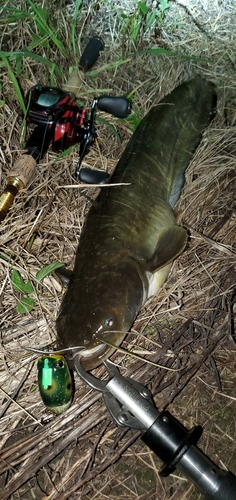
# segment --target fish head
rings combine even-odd
[[[119,345],[129,330],[143,302],[143,285],[136,268],[128,263],[121,263],[113,267],[99,270],[96,275],[79,280],[73,279],[62,303],[62,307],[56,322],[58,339],[60,349],[76,346],[81,347],[81,363],[85,369],[89,370],[98,366],[114,352],[115,348],[108,344],[115,346]]]

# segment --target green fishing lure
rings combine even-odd
[[[59,414],[67,410],[72,401],[73,395],[73,383],[70,370],[64,356],[57,354],[46,355],[38,360],[38,384],[41,397],[46,407],[54,413]]]

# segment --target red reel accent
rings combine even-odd
[[[84,131],[83,126],[86,121],[87,115],[86,109],[78,107],[76,103],[71,99],[67,104],[65,111],[62,117],[56,122],[54,134],[52,144],[52,149],[55,151],[63,151],[72,145],[73,145],[82,141],[84,136]]]

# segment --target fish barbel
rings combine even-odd
[[[103,339],[115,345],[119,345],[131,327],[137,314],[151,296],[156,294],[164,282],[170,269],[172,261],[184,250],[187,240],[187,231],[176,224],[173,208],[179,197],[184,183],[184,173],[201,138],[204,129],[208,126],[215,114],[216,96],[214,85],[197,76],[176,88],[156,106],[149,111],[136,129],[119,161],[110,181],[112,183],[125,183],[130,184],[113,187],[103,187],[94,204],[90,209],[82,232],[76,255],[74,270],[67,290],[63,298],[56,324],[59,349],[80,346],[84,347],[82,362],[84,368],[89,370],[97,366],[110,356],[114,349],[106,344]]]

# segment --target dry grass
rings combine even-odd
[[[145,354],[150,360],[182,370],[178,373],[168,372],[117,353],[112,358],[119,364],[123,375],[131,376],[149,386],[159,409],[167,408],[188,428],[196,424],[204,425],[204,435],[199,444],[218,465],[236,472],[236,429],[235,425],[236,403],[236,348],[232,337],[235,332],[235,290],[236,280],[235,257],[235,192],[236,184],[235,161],[236,154],[235,33],[236,21],[233,15],[233,2],[207,3],[205,11],[198,1],[186,3],[187,9],[174,2],[164,25],[138,39],[138,49],[159,46],[176,52],[211,60],[203,62],[166,56],[140,55],[130,57],[135,48],[133,43],[120,35],[118,17],[105,2],[85,2],[78,20],[78,31],[82,37],[97,34],[103,36],[106,47],[96,68],[104,68],[95,76],[86,75],[81,87],[81,97],[89,107],[92,96],[102,88],[116,94],[133,91],[133,110],[143,114],[179,83],[197,72],[216,83],[218,95],[218,114],[207,131],[186,173],[186,184],[177,208],[181,222],[189,231],[189,247],[174,264],[168,280],[158,296],[138,316],[132,333],[127,336],[122,346]],[[89,205],[87,197],[96,195],[97,191],[85,188],[76,189],[56,188],[75,184],[73,174],[78,156],[77,149],[69,156],[55,163],[55,156],[50,150],[38,168],[36,176],[29,189],[20,194],[0,227],[1,252],[12,255],[10,263],[0,258],[1,292],[0,314],[1,328],[1,360],[0,373],[2,413],[0,424],[0,463],[2,499],[98,499],[121,499],[198,500],[200,496],[187,480],[175,473],[162,482],[156,472],[161,466],[158,459],[138,440],[139,432],[116,428],[98,395],[77,379],[74,403],[64,416],[51,416],[42,405],[37,388],[36,357],[24,351],[25,346],[44,346],[55,338],[55,319],[61,300],[62,291],[55,277],[45,280],[45,286],[39,288],[34,278],[37,271],[52,261],[63,261],[72,269],[76,247]],[[20,110],[6,70],[2,70],[2,89],[1,144],[0,153],[2,185],[24,142],[20,142],[21,122]],[[96,144],[86,158],[85,164],[112,171],[130,135],[127,124],[108,118],[121,134],[121,146],[103,124],[98,124],[99,148]],[[19,316],[15,309],[18,298],[10,278],[13,266],[35,284],[35,307],[31,314]],[[27,23],[22,21],[20,34],[10,25],[4,25],[3,50],[12,50],[25,44],[29,36]],[[25,60],[20,84],[25,91],[38,80],[46,84],[47,75],[42,65]],[[58,12],[50,2],[53,16],[64,29],[65,45],[69,43],[71,13],[63,4]],[[106,69],[106,65],[119,58],[124,47],[130,62],[112,69]],[[55,53],[55,59],[66,73],[70,63]],[[33,246],[29,249],[29,237],[36,234]],[[98,368],[95,375],[101,376],[104,368]],[[177,15],[179,19],[177,27],[172,28]]]

